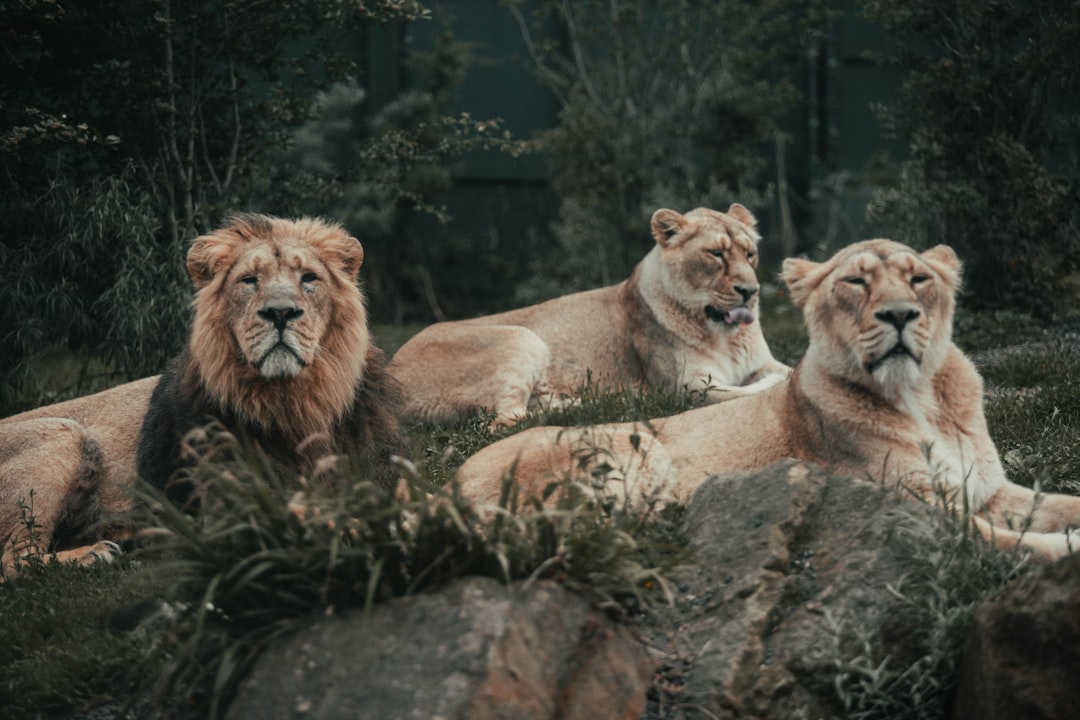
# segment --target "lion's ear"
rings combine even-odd
[[[921,253],[920,257],[929,264],[953,286],[958,287],[960,282],[962,263],[953,249],[946,245],[938,245]]]
[[[228,265],[235,245],[234,241],[221,235],[220,232],[198,237],[193,240],[187,256],[187,270],[197,290],[200,290],[211,282],[220,270]]]
[[[342,246],[342,252],[340,256],[340,261],[343,269],[349,278],[355,280],[359,277],[359,272],[364,260],[364,251],[362,245],[359,240],[351,236],[346,236],[343,241]]]
[[[757,221],[753,214],[744,206],[739,203],[732,203],[726,214],[739,222],[749,228],[753,228],[757,225]]]
[[[662,247],[668,247],[672,238],[687,226],[689,222],[684,216],[673,210],[663,208],[654,212],[651,222],[652,233],[657,243]]]
[[[818,285],[822,276],[820,270],[824,264],[800,258],[785,258],[782,265],[781,278],[788,287],[793,302],[799,309],[804,306],[811,293]]]

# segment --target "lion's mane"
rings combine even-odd
[[[294,466],[334,450],[369,456],[377,482],[386,487],[393,482],[392,454],[407,454],[396,415],[401,403],[400,385],[385,371],[386,357],[371,341],[364,299],[355,277],[364,256],[360,244],[338,226],[310,218],[290,220],[248,214],[234,217],[225,227],[195,240],[188,256],[188,270],[197,287],[194,318],[185,350],[169,364],[152,396],[140,438],[138,463],[140,476],[163,488],[177,468],[189,462],[181,457],[181,438],[190,430],[217,419],[230,431],[255,440],[270,456]],[[312,250],[327,271],[321,281],[330,284],[328,317],[310,361],[293,377],[268,379],[245,361],[230,323],[235,279],[230,271],[244,252],[261,243],[280,256],[279,244],[286,241]]]

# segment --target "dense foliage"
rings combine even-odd
[[[521,301],[621,281],[652,244],[647,222],[655,208],[670,207],[684,212],[700,205],[724,209],[735,199],[759,211],[769,191],[767,166],[780,115],[795,104],[796,95],[783,52],[821,27],[821,4],[783,0],[688,3],[681,0],[610,2],[601,0],[544,3],[535,14],[526,14],[522,3],[509,0],[505,3],[517,17],[540,79],[557,97],[561,106],[558,124],[537,139],[552,160],[554,188],[560,202],[552,253],[538,261],[535,276],[518,292]]]
[[[387,247],[395,247],[393,219],[403,204],[424,206],[441,185],[435,167],[441,158],[479,142],[503,143],[498,123],[439,116],[430,93],[413,101],[411,111],[386,120],[359,146],[332,144],[334,127],[319,122],[336,108],[340,117],[354,111],[363,94],[357,87],[354,44],[370,23],[398,23],[428,17],[419,2],[395,0],[306,0],[290,3],[119,1],[84,3],[38,0],[0,6],[0,71],[5,79],[0,100],[0,217],[0,329],[0,402],[10,401],[14,389],[40,354],[58,348],[100,360],[126,378],[156,372],[183,341],[190,290],[183,268],[185,243],[235,211],[332,214],[356,222],[361,230],[382,223]]]
[[[947,241],[965,258],[968,305],[981,308],[1006,308],[1048,316],[1061,301],[1060,280],[1076,267],[1080,242],[1080,168],[1076,138],[1080,123],[1080,76],[1066,69],[1074,66],[1080,35],[1080,6],[1069,0],[1030,3],[1019,0],[965,0],[945,4],[930,0],[862,0],[867,17],[881,24],[901,46],[896,61],[908,70],[902,97],[883,111],[883,116],[910,144],[913,159],[902,167],[898,183],[879,192],[869,211],[890,229],[895,239],[921,246]]]

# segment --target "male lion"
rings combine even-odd
[[[386,371],[384,355],[371,343],[363,297],[356,280],[364,256],[361,245],[338,226],[314,219],[286,220],[253,214],[236,216],[224,228],[193,240],[186,266],[197,289],[194,318],[186,348],[161,375],[126,384],[104,392],[31,411],[0,421],[0,535],[3,573],[11,576],[20,557],[33,551],[53,551],[59,559],[87,562],[113,559],[129,529],[122,518],[135,504],[129,491],[138,476],[164,488],[175,470],[190,460],[180,454],[183,435],[215,418],[230,431],[257,441],[271,457],[299,468],[330,450],[359,451],[370,463],[374,479],[388,488],[394,479],[391,455],[405,451],[397,420],[401,389]],[[32,513],[36,526],[32,536],[19,514]]]
[[[716,401],[760,391],[785,378],[791,369],[772,358],[754,311],[758,301],[756,219],[737,202],[726,214],[701,207],[684,215],[665,208],[655,211],[651,224],[656,244],[625,281],[609,287],[559,297],[540,304],[490,316],[429,326],[407,342],[392,358],[390,370],[403,384],[406,395],[405,415],[436,423],[482,410],[494,413],[494,424],[512,425],[532,407],[547,407],[580,390],[589,379],[607,389],[634,385],[686,387],[707,391],[707,400]]]
[[[810,345],[789,380],[758,395],[651,421],[647,428],[625,423],[580,430],[536,428],[498,442],[470,458],[460,469],[457,477],[465,493],[487,503],[496,498],[501,481],[515,462],[515,481],[534,494],[553,478],[570,475],[583,456],[583,444],[603,442],[609,453],[607,464],[623,469],[637,496],[652,494],[683,501],[708,477],[716,473],[761,468],[787,456],[816,463],[835,473],[900,485],[931,501],[941,496],[954,503],[963,491],[981,534],[999,547],[1027,546],[1040,559],[1054,559],[1070,552],[1074,528],[1080,526],[1080,498],[1063,495],[1041,495],[1008,481],[987,429],[982,404],[982,380],[972,364],[951,341],[953,315],[961,265],[952,249],[941,245],[919,254],[903,244],[881,239],[853,244],[823,263],[791,258],[784,262],[783,277],[807,324]]]

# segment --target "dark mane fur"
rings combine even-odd
[[[192,460],[181,456],[182,439],[192,430],[216,421],[232,434],[258,444],[262,451],[275,462],[299,472],[307,472],[318,458],[332,452],[348,455],[364,474],[383,488],[391,489],[395,478],[392,455],[409,456],[408,447],[399,426],[398,413],[403,399],[400,384],[386,370],[386,357],[378,347],[369,346],[362,380],[355,390],[355,399],[350,411],[330,432],[330,440],[305,443],[301,453],[274,429],[242,421],[233,408],[223,408],[200,387],[188,387],[184,380],[191,361],[190,352],[186,350],[168,365],[153,393],[140,435],[137,461],[139,476],[165,492],[175,501],[184,502],[189,496],[192,488],[186,483],[170,483],[178,471],[191,466]]]

